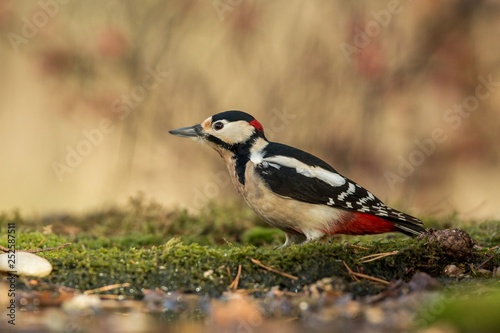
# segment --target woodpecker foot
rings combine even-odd
[[[293,244],[302,245],[308,243],[310,240],[306,238],[307,237],[303,234],[297,233],[285,233],[286,237],[285,243],[277,248],[277,250],[280,250],[285,248]]]

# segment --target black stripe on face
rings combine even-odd
[[[235,161],[235,171],[239,182],[243,185],[245,184],[245,174],[246,166],[250,158],[250,150],[258,136],[257,132],[249,138],[246,142],[232,145],[228,144],[216,137],[212,135],[208,135],[205,137],[207,141],[209,141],[215,144],[224,149],[233,153],[232,157]]]
[[[231,151],[233,151],[234,150],[236,145],[231,145],[212,135],[209,134],[205,136],[205,138],[206,140],[211,142],[221,147],[226,150]]]

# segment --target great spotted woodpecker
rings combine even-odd
[[[206,143],[218,152],[225,162],[233,183],[248,204],[257,214],[271,225],[284,231],[286,235],[286,240],[282,247],[286,247],[294,243],[302,244],[316,240],[326,235],[343,234],[359,235],[366,234],[376,234],[397,231],[410,236],[416,236],[425,231],[423,224],[419,219],[389,207],[364,188],[340,174],[326,162],[304,151],[282,144],[268,141],[265,137],[263,127],[253,116],[241,111],[227,111],[210,116],[200,124],[168,131],[174,135],[193,138]]]

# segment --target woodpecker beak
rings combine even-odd
[[[187,137],[194,138],[202,136],[202,129],[201,125],[198,124],[193,126],[180,128],[172,130],[169,131],[170,134],[175,135],[181,137]]]

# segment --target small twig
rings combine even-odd
[[[36,253],[50,251],[62,249],[62,248],[70,246],[72,243],[69,242],[55,247],[41,249],[29,250],[25,250],[25,252],[34,253]]]
[[[388,281],[378,278],[361,273],[358,273],[351,270],[348,265],[344,262],[343,262],[348,271],[348,273],[354,280],[359,281],[357,278],[361,278],[388,285],[389,283]]]
[[[361,260],[362,263],[366,263],[378,260],[382,258],[398,254],[400,252],[396,250],[396,251],[380,253],[368,255],[358,259]]]
[[[382,279],[367,275],[360,273],[353,272],[353,273],[355,276],[369,280],[383,284],[388,285],[391,283],[387,281]]]
[[[123,283],[121,284],[116,284],[105,286],[98,288],[84,291],[84,293],[82,294],[88,295],[96,293],[103,292],[119,288],[124,287],[129,287],[130,285],[130,283]]]
[[[353,244],[349,244],[351,247],[363,250],[369,250],[369,248],[358,245]]]
[[[343,263],[347,270],[350,277],[351,276],[355,281],[359,281],[359,279],[354,275],[355,271],[354,273],[349,266],[343,261]]]
[[[475,268],[480,269],[494,257],[495,256],[491,255],[489,257],[478,266]]]
[[[102,300],[108,299],[117,300],[133,300],[134,298],[130,296],[118,295],[109,294],[105,294],[103,295],[99,295],[99,298]]]
[[[55,247],[39,249],[29,250],[15,250],[19,252],[36,253],[49,251],[58,250],[65,247],[69,246],[73,243],[68,243],[70,242],[63,244]],[[0,250],[4,252],[10,252],[10,249],[0,245]]]
[[[232,282],[228,287],[228,289],[235,290],[237,290],[239,282],[240,276],[241,276],[242,266],[243,265],[239,264],[237,274],[235,278]]]
[[[282,272],[272,267],[268,266],[264,264],[260,261],[256,259],[250,258],[248,258],[251,262],[271,272],[273,272],[288,278],[293,280],[297,280],[299,278],[295,276],[284,272]]]

